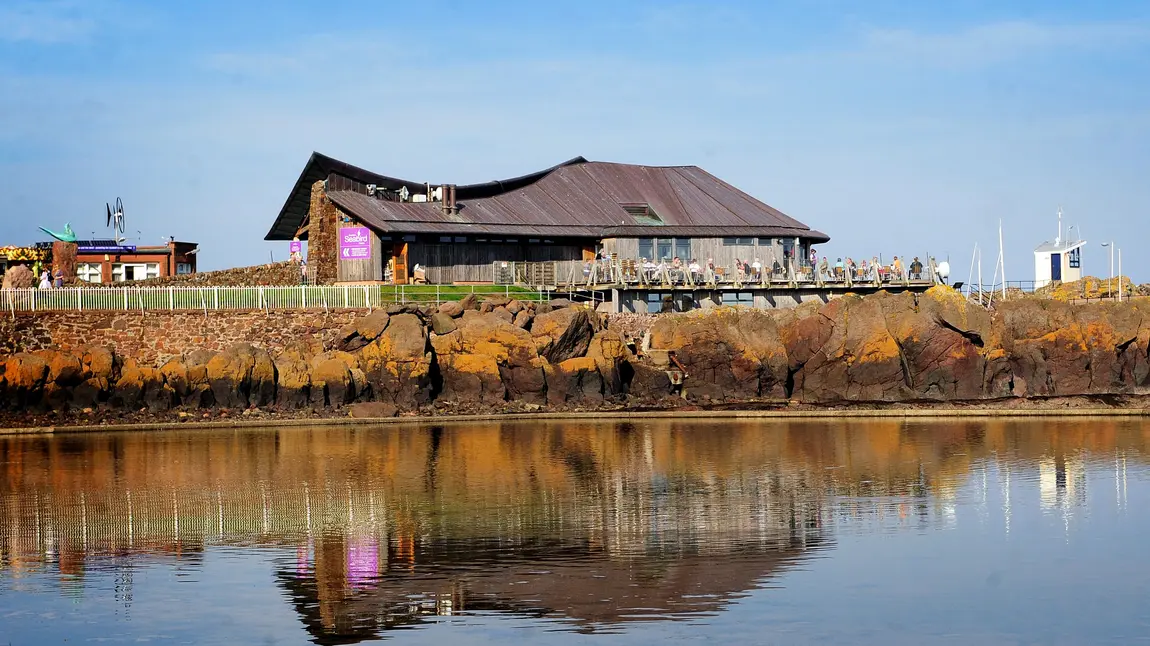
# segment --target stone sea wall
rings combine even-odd
[[[211,311],[207,313],[191,311],[171,312],[57,311],[19,314],[14,318],[0,317],[0,356],[51,349],[75,354],[87,346],[105,347],[121,357],[130,357],[141,363],[158,365],[173,357],[195,350],[218,352],[238,343],[249,343],[277,354],[293,341],[308,340],[330,346],[339,328],[364,313],[347,311],[292,310],[267,313],[260,311]]]
[[[352,414],[382,416],[418,411],[425,414],[500,411],[595,409],[601,407],[795,401],[810,403],[964,401],[1017,397],[1146,394],[1150,386],[1150,302],[1074,304],[1032,298],[998,303],[993,312],[969,303],[948,287],[937,287],[922,295],[881,293],[863,298],[849,295],[824,305],[811,304],[787,311],[724,309],[635,320],[609,318],[565,301],[536,306],[504,298],[469,298],[434,309],[399,306],[370,314],[264,313],[230,314],[55,314],[0,323],[8,355],[0,358],[0,404],[12,411],[95,407],[104,410],[246,408],[337,410],[355,404]],[[677,369],[685,373],[681,389],[671,382]]]

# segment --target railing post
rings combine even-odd
[[[343,307],[350,310],[349,288],[346,284],[343,288],[343,293],[344,303]]]
[[[307,306],[306,291],[306,286],[302,285],[300,286],[301,292],[301,308],[305,310]]]
[[[369,314],[370,314],[372,310],[372,306],[369,292],[368,288],[365,284],[363,287],[364,293],[365,306]]]
[[[83,311],[83,292],[82,288],[76,287],[77,299],[77,307],[78,311]]]
[[[170,286],[168,290],[169,292],[169,309],[175,311],[174,294],[174,288]]]
[[[123,295],[124,309],[126,312],[129,308],[129,299],[128,290],[126,287],[122,287],[121,290]]]
[[[219,294],[218,287],[213,287],[213,309],[218,310],[219,308]]]
[[[34,288],[31,292],[31,311],[36,312],[36,291]]]

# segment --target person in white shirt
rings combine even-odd
[[[751,265],[752,275],[756,280],[761,279],[762,273],[762,264],[759,258],[755,258]]]
[[[653,277],[654,273],[656,269],[656,265],[650,260],[646,258],[642,258],[642,262],[643,274],[649,282]]]
[[[51,289],[51,280],[49,272],[45,270],[41,273],[41,278],[39,284],[39,289]]]
[[[691,260],[688,266],[688,269],[692,276],[692,279],[697,281],[701,275],[702,269],[696,259],[691,259]]]

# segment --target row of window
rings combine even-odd
[[[645,259],[660,260],[678,257],[686,261],[692,258],[691,247],[691,240],[687,238],[653,238],[639,238],[638,243],[638,256]],[[756,238],[752,237],[723,238],[723,246],[755,246]],[[794,246],[794,240],[790,238],[781,238],[784,254],[789,255]],[[758,246],[767,247],[774,245],[775,239],[771,238],[757,238]]]
[[[646,304],[648,313],[675,312],[687,311],[697,307],[692,295],[688,293],[658,292],[647,292],[643,297]],[[732,306],[743,306],[752,307],[754,303],[754,293],[747,291],[724,291],[721,297],[723,305]]]
[[[118,282],[156,278],[160,276],[160,263],[112,263],[112,282]],[[78,263],[76,269],[77,278],[82,281],[90,283],[102,283],[102,265],[98,263]],[[191,265],[187,263],[178,263],[177,268],[177,273],[191,274]]]
[[[511,243],[513,244],[521,242],[518,238],[497,238],[477,237],[473,239],[477,243]],[[469,241],[469,238],[465,236],[439,236],[439,243],[465,243]],[[554,241],[550,239],[540,239],[530,238],[525,241],[529,244],[554,244]]]
[[[723,239],[723,246],[756,246],[756,238],[752,237],[727,237]],[[764,237],[757,238],[757,244],[761,247],[773,245],[776,239]],[[783,245],[793,245],[793,239],[787,238],[782,238]]]
[[[638,243],[638,254],[641,259],[660,260],[678,257],[686,261],[691,259],[691,242],[689,238],[639,238]]]

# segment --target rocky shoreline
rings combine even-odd
[[[1150,325],[1144,302],[1073,304],[1035,298],[1003,302],[992,311],[970,304],[946,286],[921,294],[848,295],[825,304],[808,304],[793,310],[764,311],[728,308],[654,317],[607,316],[562,300],[539,306],[502,297],[446,303],[436,309],[400,306],[361,317],[339,329],[329,346],[304,338],[275,352],[242,342],[217,352],[191,347],[155,366],[106,348],[89,346],[72,351],[40,350],[0,357],[0,428],[221,420],[263,420],[568,412],[618,412],[653,410],[868,410],[885,407],[991,409],[1043,408],[1143,408],[1150,389]]]

